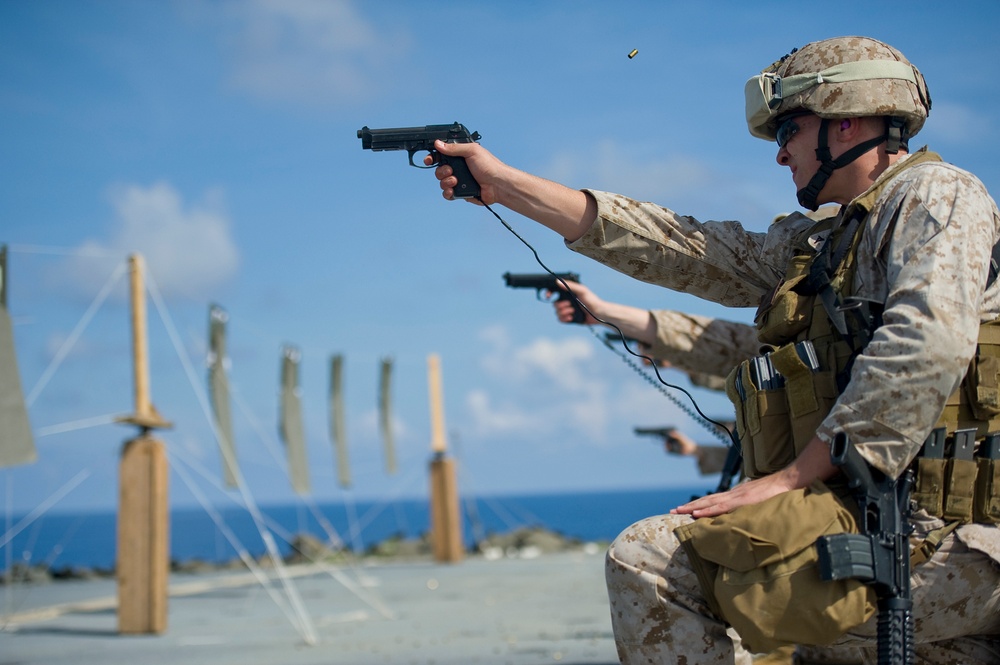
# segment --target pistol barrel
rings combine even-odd
[[[395,150],[404,150],[411,151],[430,150],[433,146],[434,141],[439,139],[448,142],[470,142],[477,141],[481,137],[478,132],[471,132],[462,124],[456,122],[451,124],[428,125],[412,127],[373,129],[366,126],[357,131],[357,136],[362,142],[363,149],[369,149],[374,151]]]
[[[565,281],[580,282],[580,276],[572,272],[557,273],[553,274],[543,273],[514,274],[509,272],[502,275],[505,281],[505,285],[512,288],[524,288],[547,289],[555,291],[565,291],[565,287],[562,285],[560,280]]]

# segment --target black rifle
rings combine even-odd
[[[843,432],[836,434],[831,445],[831,462],[843,471],[857,499],[861,514],[861,534],[839,534],[820,537],[817,542],[819,572],[821,579],[830,580],[856,578],[873,587],[877,595],[878,614],[877,625],[878,665],[909,665],[913,664],[914,630],[910,584],[910,553],[908,537],[912,529],[909,523],[909,492],[913,479],[911,471],[907,470],[897,479],[886,476],[876,469],[870,467]]]
[[[366,126],[357,131],[357,137],[362,140],[362,148],[376,151],[407,150],[409,157],[409,164],[417,168],[431,168],[435,166],[422,166],[414,163],[414,154],[418,152],[428,152],[434,159],[436,164],[445,164],[450,165],[458,182],[454,190],[454,197],[459,198],[477,198],[480,194],[480,187],[468,167],[463,157],[450,157],[442,154],[434,149],[434,140],[441,140],[448,143],[460,143],[477,142],[482,136],[477,132],[469,132],[464,125],[457,122],[450,125],[429,125],[421,127],[370,129]]]
[[[571,301],[573,309],[572,323],[581,323],[585,321],[586,314],[577,298],[568,289],[562,282],[569,281],[580,283],[580,275],[570,272],[561,273],[519,274],[513,274],[508,272],[503,275],[507,288],[535,288],[538,300],[544,300],[541,295],[543,290],[558,294],[556,301]]]

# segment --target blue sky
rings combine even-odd
[[[867,34],[898,46],[926,75],[933,99],[932,115],[914,146],[928,144],[946,159],[977,174],[994,193],[1000,188],[997,159],[1000,49],[995,33],[1000,6],[993,2],[838,3],[730,2],[106,2],[0,1],[0,239],[10,250],[10,306],[21,376],[39,454],[38,463],[0,471],[5,506],[19,512],[32,509],[87,471],[58,509],[114,507],[119,450],[133,430],[112,424],[52,434],[59,425],[131,411],[130,345],[122,281],[50,377],[45,372],[117,267],[134,251],[144,254],[170,323],[149,303],[153,403],[176,427],[161,434],[175,458],[206,472],[196,476],[216,502],[220,460],[198,394],[204,386],[209,304],[227,309],[237,453],[250,490],[261,504],[293,500],[277,438],[279,351],[286,342],[302,348],[302,389],[314,500],[424,495],[431,438],[425,363],[430,352],[441,355],[450,450],[460,459],[462,491],[480,494],[703,484],[691,461],[666,457],[654,441],[633,436],[632,426],[679,425],[703,441],[712,439],[583,328],[560,325],[532,293],[504,288],[503,272],[540,272],[529,251],[480,207],[442,200],[432,174],[408,167],[405,154],[363,152],[355,132],[365,124],[374,128],[460,122],[483,135],[482,143],[511,164],[573,186],[619,191],[705,219],[736,219],[762,231],[774,214],[797,208],[789,175],[774,164],[774,145],[749,137],[742,119],[745,79],[798,45],[839,34]],[[559,238],[510,212],[505,216],[554,270],[574,270],[603,297],[644,307],[681,309],[748,321],[750,311],[731,311],[634,281],[565,250]],[[337,487],[327,422],[327,364],[334,353],[344,354],[347,428],[355,485],[348,493]],[[395,358],[394,406],[400,471],[385,475],[376,417],[379,360]],[[726,415],[725,398],[696,388],[693,392],[708,415]],[[193,494],[175,474],[170,485],[173,505],[193,504]]]

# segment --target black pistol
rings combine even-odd
[[[677,454],[680,450],[680,446],[674,435],[676,428],[672,426],[665,427],[651,427],[653,428],[637,427],[633,428],[634,434],[638,436],[654,436],[662,439],[668,451]]]
[[[665,427],[653,427],[649,428],[641,427],[634,427],[633,430],[635,435],[639,435],[665,437],[669,437],[676,431],[676,427],[672,426],[667,426]]]
[[[463,157],[447,157],[434,149],[434,141],[439,140],[450,143],[462,143],[477,142],[482,136],[477,132],[471,132],[462,124],[456,122],[450,125],[444,124],[419,127],[372,129],[366,126],[357,131],[357,136],[362,142],[362,148],[376,151],[406,150],[409,155],[409,165],[419,168],[434,168],[434,165],[424,166],[414,162],[414,155],[418,152],[428,152],[434,159],[436,163],[450,165],[458,182],[454,190],[454,197],[459,198],[477,198],[480,194],[480,186],[472,175]]]
[[[581,306],[578,299],[567,289],[563,282],[568,281],[580,283],[580,277],[577,273],[567,272],[563,273],[515,274],[507,272],[503,276],[507,287],[514,288],[535,288],[538,300],[544,300],[541,295],[543,290],[558,294],[556,301],[571,300],[573,307],[573,316],[570,323],[581,323],[585,321],[586,313]]]
[[[637,348],[641,344],[637,339],[623,335],[616,331],[607,331],[604,336],[603,340],[606,345],[610,346],[622,343],[631,348]]]

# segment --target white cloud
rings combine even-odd
[[[490,347],[490,351],[483,356],[481,362],[484,369],[493,376],[499,376],[518,381],[526,380],[541,375],[561,388],[572,391],[581,383],[582,365],[593,357],[593,346],[585,339],[573,338],[556,341],[546,338],[537,338],[525,346],[514,348],[506,330],[498,325],[480,331],[479,338]]]
[[[593,348],[589,341],[581,338],[574,338],[558,342],[540,337],[527,346],[516,350],[512,359],[515,365],[524,375],[540,374],[551,382],[557,389],[570,393],[581,392],[585,378],[585,365],[593,356]]]
[[[113,188],[110,195],[115,214],[114,226],[109,241],[87,240],[76,250],[75,254],[118,255],[125,257],[134,252],[143,256],[148,273],[164,296],[180,296],[195,299],[209,299],[218,287],[236,273],[239,263],[239,254],[231,234],[230,221],[219,192],[207,192],[202,201],[186,206],[177,190],[167,182],[162,182],[146,187],[135,185],[121,185]],[[82,284],[91,294],[107,276],[94,274],[92,261],[78,259],[72,268],[76,278],[73,283]]]
[[[688,397],[674,388],[663,388],[675,399],[669,399],[659,390],[585,336],[559,340],[537,338],[523,344],[514,343],[508,330],[501,325],[481,330],[483,376],[490,381],[488,385],[476,387],[466,393],[463,406],[469,432],[474,438],[530,441],[608,446],[630,445],[635,438],[632,427],[654,427],[671,425],[681,427],[698,441],[715,442],[714,435],[692,420],[692,407]],[[693,389],[701,406],[710,417],[726,417],[732,408],[723,394]],[[690,388],[687,378],[675,370],[665,370],[665,381]]]
[[[372,97],[389,71],[388,64],[398,61],[399,55],[407,49],[408,40],[400,34],[385,34],[385,28],[376,29],[361,14],[352,2],[331,0],[255,0],[229,4],[229,14],[240,28],[227,43],[232,57],[232,86],[263,99],[294,102],[314,106],[340,105]]]
[[[491,397],[485,390],[475,389],[466,394],[465,405],[474,426],[475,433],[481,435],[492,435],[517,434],[542,429],[546,430],[551,429],[544,420],[539,418],[540,413],[529,414],[520,406],[507,402],[499,405],[494,403]]]
[[[517,435],[536,437],[560,432],[589,441],[600,441],[606,431],[609,415],[608,386],[599,373],[599,365],[594,362],[594,347],[588,340],[579,338],[560,340],[538,338],[523,346],[513,346],[506,330],[499,326],[481,331],[480,338],[487,350],[482,356],[481,363],[486,375],[495,380],[490,389],[476,388],[466,393],[465,404],[474,434],[481,437]]]

